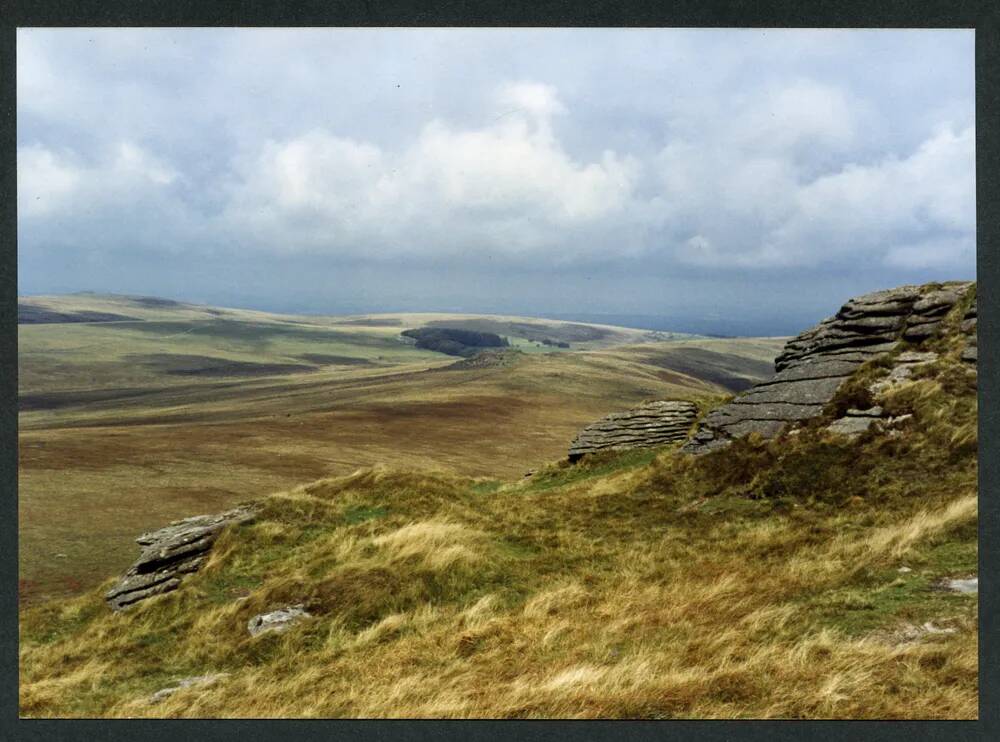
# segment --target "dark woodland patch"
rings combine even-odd
[[[487,319],[470,319],[468,320],[439,320],[427,323],[426,328],[445,327],[483,332],[502,333],[524,338],[530,341],[539,342],[545,341],[582,342],[600,340],[613,335],[611,331],[591,326],[566,323],[541,325],[523,322],[509,322]]]
[[[509,347],[509,342],[495,333],[481,332],[466,329],[438,327],[426,327],[402,331],[402,336],[416,339],[416,347],[439,352],[451,355],[467,357],[476,353],[483,348]]]

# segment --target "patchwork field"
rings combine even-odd
[[[95,585],[125,567],[135,555],[134,535],[178,517],[219,510],[235,502],[375,464],[442,469],[461,475],[510,478],[564,455],[571,437],[583,425],[607,413],[653,398],[717,399],[769,374],[782,339],[710,339],[604,326],[509,317],[398,314],[355,317],[292,316],[191,305],[144,297],[74,296],[25,298],[20,301],[19,354],[19,511],[21,599],[25,602],[75,593]],[[500,333],[515,347],[491,360],[473,362],[419,349],[399,338],[402,330],[430,325]]]

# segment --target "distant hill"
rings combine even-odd
[[[34,309],[66,316],[94,312],[127,317],[116,321],[22,324],[18,327],[20,554],[21,598],[26,601],[81,592],[129,563],[131,534],[198,510],[222,509],[248,496],[257,497],[324,476],[342,475],[379,462],[397,466],[438,466],[467,475],[515,477],[561,455],[580,427],[614,410],[659,398],[718,399],[770,374],[783,341],[772,339],[714,340],[624,328],[528,318],[430,314],[322,316],[287,315],[191,304],[161,298],[89,294],[19,299]],[[443,326],[506,337],[510,345],[467,360],[415,346],[401,332]]]
[[[378,384],[388,414],[376,423],[359,414],[308,418],[256,453],[254,466],[277,465],[283,456],[305,473],[301,453],[320,432],[341,425],[349,435],[419,417],[417,428],[395,427],[379,453],[392,462],[272,491],[228,515],[180,522],[140,537],[143,552],[129,546],[134,568],[77,597],[33,606],[21,613],[20,713],[24,716],[204,717],[773,718],[975,719],[979,714],[976,287],[958,283],[900,288],[850,300],[831,318],[791,339],[778,356],[779,373],[734,398],[675,369],[672,361],[736,376],[738,341],[704,340],[656,344],[529,356],[495,366],[452,364]],[[516,458],[519,444],[548,452],[547,432],[590,408],[626,408],[647,383],[653,396],[691,399],[703,413],[692,455],[679,445],[595,453],[570,465],[564,449],[529,473],[469,475],[477,464]],[[329,381],[240,399],[259,416],[229,447],[248,445],[273,422],[260,415],[279,393],[287,409],[304,410],[309,403],[344,408],[373,378],[357,376],[340,388]],[[469,438],[464,472],[440,468],[433,452]],[[412,396],[416,386],[448,424],[436,429]],[[74,499],[74,528],[101,517],[93,505]],[[191,405],[179,434],[191,445],[197,405]],[[71,447],[75,432],[62,429],[43,441]],[[190,486],[213,480],[208,456]],[[397,452],[426,444],[419,457],[404,461]],[[87,476],[99,478],[106,462],[90,461]],[[103,550],[109,540],[104,529],[89,536]],[[96,443],[116,433],[104,426]],[[214,442],[234,430],[219,427]]]

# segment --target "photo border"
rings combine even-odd
[[[996,2],[906,2],[827,2],[686,0],[665,4],[635,0],[595,2],[492,0],[475,4],[443,0],[423,8],[411,1],[349,3],[308,0],[292,5],[272,0],[249,3],[197,0],[16,0],[5,5],[0,23],[0,135],[3,159],[0,174],[2,249],[0,253],[0,324],[3,328],[0,371],[3,418],[0,427],[0,490],[3,510],[0,516],[0,740],[174,740],[179,732],[197,740],[337,739],[422,740],[454,736],[474,740],[498,739],[553,740],[576,735],[593,739],[782,740],[821,739],[953,740],[1000,739],[1000,696],[998,690],[1000,619],[996,574],[1000,544],[1000,455],[1000,406],[997,332],[1000,315],[998,288],[1000,213],[1000,8]],[[544,720],[154,720],[24,720],[18,719],[17,504],[17,381],[16,28],[21,27],[106,26],[280,26],[705,27],[844,28],[974,28],[976,77],[977,267],[979,314],[979,488],[980,494],[979,529],[979,612],[980,719],[974,721],[678,720],[674,721]]]

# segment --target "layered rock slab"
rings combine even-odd
[[[702,453],[728,444],[733,439],[755,432],[767,438],[776,436],[788,425],[818,416],[848,378],[863,364],[895,350],[901,341],[919,343],[938,334],[944,318],[975,284],[969,282],[951,282],[932,288],[911,285],[875,292],[851,299],[835,314],[789,341],[775,362],[776,375],[758,384],[708,415],[682,450],[693,453]],[[840,423],[838,430],[856,432],[870,424],[869,420],[851,419]],[[975,302],[964,318],[963,330],[968,333],[975,330]],[[962,357],[975,362],[975,346],[970,342],[969,350]]]
[[[139,558],[104,597],[113,610],[119,611],[150,597],[172,591],[180,585],[184,575],[197,571],[202,566],[219,534],[230,524],[248,522],[257,514],[252,506],[242,506],[219,514],[195,516],[173,522],[163,528],[140,535],[135,541],[143,548]]]
[[[629,411],[613,413],[583,429],[570,444],[569,459],[573,462],[586,454],[608,449],[624,449],[660,446],[686,439],[698,413],[697,406],[692,402],[667,400],[646,403]]]

